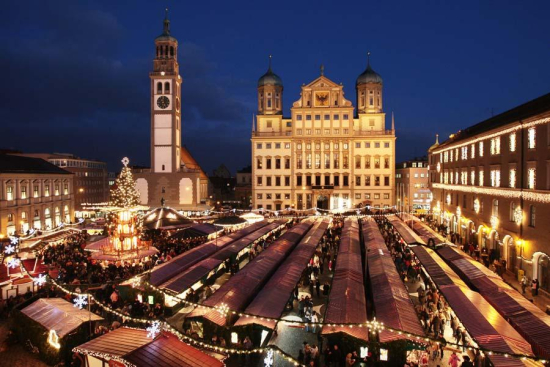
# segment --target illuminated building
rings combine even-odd
[[[73,174],[46,161],[36,158],[2,154],[0,160],[0,235],[24,234],[32,228],[43,230],[56,228],[62,223],[68,223],[74,221],[74,203]]]
[[[427,157],[420,158],[400,163],[396,165],[395,185],[396,193],[396,203],[398,211],[415,211],[419,213],[430,210],[431,194],[429,186]]]
[[[254,209],[280,210],[290,208],[301,210],[315,208],[327,210],[340,210],[368,205],[382,208],[394,205],[395,130],[392,122],[391,129],[386,129],[385,115],[383,111],[382,78],[368,64],[366,69],[356,80],[357,106],[345,98],[342,84],[336,83],[325,76],[323,66],[319,77],[306,85],[302,85],[300,97],[290,108],[290,117],[283,117],[283,80],[272,71],[271,60],[268,70],[258,81],[258,115],[253,123],[252,134],[252,200]]]
[[[441,144],[434,144],[429,150],[430,187],[433,194],[433,206],[438,221],[448,226],[449,230],[460,234],[465,244],[471,241],[494,252],[496,258],[506,260],[508,270],[514,272],[523,269],[530,278],[538,278],[542,288],[550,290],[550,226],[550,150],[550,93],[496,116],[460,131]]]
[[[149,74],[151,81],[150,88],[151,96],[150,100],[151,108],[151,167],[147,169],[133,169],[137,188],[140,193],[141,204],[155,207],[161,205],[161,201],[172,208],[189,210],[206,208],[205,204],[208,193],[208,179],[204,172],[181,141],[182,126],[181,113],[181,88],[183,80],[179,74],[178,51],[178,41],[170,33],[170,22],[166,16],[164,23],[164,29],[162,34],[155,39],[155,56],[153,62],[153,71]]]

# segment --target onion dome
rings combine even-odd
[[[168,18],[168,9],[165,10],[165,15],[163,33],[156,38],[155,40],[164,41],[172,41],[177,42],[177,39],[171,36],[170,33],[170,21]]]
[[[283,83],[281,78],[273,72],[271,66],[271,61],[272,57],[270,54],[269,59],[269,67],[266,73],[262,76],[260,78],[258,81],[258,87],[268,85],[283,86]]]
[[[369,83],[375,83],[382,84],[383,82],[382,77],[371,68],[370,63],[370,51],[368,54],[368,61],[366,70],[360,75],[359,76],[356,81],[356,85],[364,84]]]

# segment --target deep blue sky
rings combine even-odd
[[[320,64],[325,64],[325,76],[344,84],[347,98],[355,101],[354,79],[365,69],[367,51],[371,50],[371,65],[384,79],[385,110],[390,124],[391,111],[395,113],[398,141],[397,149],[398,161],[424,154],[438,132],[442,137],[527,101],[550,92],[550,32],[548,25],[549,1],[347,1],[133,1],[129,2],[115,1],[19,1],[3,2],[0,14],[0,65],[2,76],[0,106],[1,148],[13,148],[31,152],[66,152],[107,161],[112,170],[120,170],[120,158],[127,155],[134,164],[149,165],[149,78],[154,50],[154,38],[161,33],[165,6],[170,9],[172,34],[180,41],[180,69],[183,79],[183,141],[208,173],[222,162],[234,171],[250,163],[250,135],[251,119],[256,107],[256,81],[266,71],[268,54],[273,54],[273,69],[284,81],[284,103],[286,116],[293,101],[299,98],[300,86],[317,78]]]

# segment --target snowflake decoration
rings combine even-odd
[[[78,223],[83,223],[84,222],[84,218],[79,218]]]
[[[121,161],[125,167],[127,167],[129,163],[129,161],[128,157],[124,157]]]
[[[32,229],[29,229],[29,235],[33,235],[35,233],[35,229],[34,228],[30,228]]]
[[[15,247],[13,245],[9,245],[5,247],[4,252],[9,255],[14,253],[15,251]]]
[[[274,353],[272,349],[269,349],[267,353],[267,355],[264,359],[264,367],[272,367],[274,362]]]
[[[147,337],[150,338],[154,339],[156,336],[160,331],[160,322],[158,321],[154,321],[150,327],[146,328],[146,331],[148,331]]]
[[[15,245],[14,246],[18,244],[19,240],[19,238],[17,237],[10,237],[11,245]]]
[[[73,302],[74,302],[74,307],[79,307],[77,308],[82,309],[88,304],[87,300],[87,297],[84,295],[80,295],[76,297]]]
[[[40,274],[37,278],[34,278],[34,283],[39,286],[41,287],[42,286],[46,283],[46,276],[44,274]]]
[[[13,269],[19,266],[20,262],[19,259],[15,258],[14,258],[8,261],[8,267],[12,269]]]
[[[64,222],[60,222],[59,224],[59,228],[63,228],[65,224]]]

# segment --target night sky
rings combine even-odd
[[[222,162],[233,171],[250,164],[250,134],[252,115],[256,110],[256,82],[267,69],[268,54],[273,54],[273,69],[283,79],[285,116],[289,115],[291,103],[299,98],[300,86],[317,78],[320,64],[325,64],[325,75],[334,81],[343,83],[347,98],[355,102],[355,79],[365,69],[367,51],[371,51],[371,65],[384,79],[384,107],[389,127],[392,110],[395,114],[397,133],[397,160],[403,160],[424,154],[438,132],[442,137],[549,92],[550,88],[550,29],[548,25],[550,1],[353,1],[134,1],[129,2],[21,1],[3,2],[0,14],[0,67],[3,72],[0,105],[1,148],[19,149],[28,152],[62,152],[107,161],[111,170],[120,171],[122,157],[128,156],[133,164],[149,165],[150,127],[149,78],[154,52],[154,38],[161,33],[165,7],[169,7],[172,35],[179,39],[179,59],[182,78],[183,141],[208,173]]]

